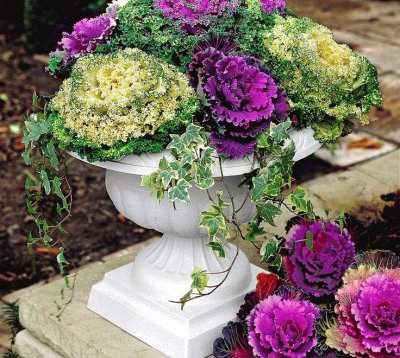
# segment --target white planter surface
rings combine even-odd
[[[210,203],[206,193],[198,188],[189,189],[192,204],[188,205],[178,202],[175,209],[167,198],[159,202],[155,197],[151,197],[147,188],[140,187],[141,175],[147,175],[158,169],[158,164],[162,156],[170,157],[170,153],[166,151],[158,154],[132,155],[117,161],[111,161],[91,164],[107,169],[106,178],[106,186],[110,197],[118,210],[128,218],[143,227],[153,229],[164,233],[160,241],[153,244],[141,251],[134,262],[107,273],[101,282],[93,286],[89,299],[88,308],[99,314],[119,327],[171,357],[182,358],[202,358],[212,353],[212,343],[221,333],[221,329],[228,321],[233,320],[245,294],[255,289],[256,275],[262,270],[250,264],[243,252],[239,251],[239,256],[226,282],[212,295],[188,303],[183,312],[177,304],[168,301],[177,300],[191,287],[190,273],[196,265],[209,272],[220,272],[229,267],[236,253],[236,246],[231,244],[226,247],[227,258],[221,259],[205,246],[208,241],[206,232],[198,227],[201,212],[209,207]],[[249,171],[253,165],[252,157],[239,160],[225,160],[222,165],[226,184],[232,193],[237,208],[246,203],[238,214],[239,220],[244,223],[250,221],[255,213],[255,208],[248,198],[248,190],[238,187],[241,175]],[[311,154],[321,147],[320,143],[314,140],[312,129],[307,128],[299,131],[291,131],[290,134],[296,146],[295,160],[299,160]],[[217,191],[226,191],[225,183],[217,182],[210,192],[215,196]],[[220,282],[224,275],[211,275],[209,285],[214,285]],[[214,168],[214,177],[221,176],[220,169]],[[82,160],[77,154],[71,153],[75,157]]]

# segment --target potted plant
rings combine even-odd
[[[78,22],[71,33],[64,33],[58,49],[52,53],[48,72],[65,80],[55,95],[40,102],[34,97],[34,112],[26,121],[24,160],[36,165],[41,183],[26,180],[28,210],[36,217],[39,235],[29,237],[30,244],[40,241],[46,245],[59,245],[52,237],[70,214],[71,204],[66,175],[58,173],[65,165],[65,152],[79,159],[107,169],[106,188],[117,209],[127,217],[143,227],[155,229],[164,234],[161,240],[141,251],[133,263],[108,273],[101,282],[93,286],[87,307],[168,355],[176,357],[202,357],[211,353],[211,342],[217,337],[222,326],[234,318],[238,304],[255,285],[255,278],[262,270],[252,265],[234,241],[240,238],[251,242],[270,269],[281,268],[280,239],[266,236],[263,225],[272,225],[284,206],[308,221],[317,219],[304,188],[296,187],[285,201],[283,190],[292,187],[292,163],[313,153],[325,142],[332,142],[351,132],[355,121],[367,124],[369,107],[379,105],[381,98],[375,67],[366,59],[334,41],[330,30],[306,18],[297,18],[286,9],[283,1],[261,0],[180,1],[158,0],[132,0],[113,3],[104,15]],[[56,209],[63,218],[52,225],[38,213],[36,202],[42,200],[43,194],[55,194],[60,201]],[[57,259],[62,272],[67,260],[62,249]],[[43,189],[32,194],[31,185]],[[39,159],[31,159],[39,151]],[[242,223],[249,223],[245,232]]]

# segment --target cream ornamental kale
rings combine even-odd
[[[335,42],[331,31],[325,27],[314,22],[307,18],[283,17],[276,15],[275,26],[263,34],[262,56],[268,65],[274,69],[274,74],[280,79],[282,87],[286,90],[293,113],[297,116],[302,126],[310,125],[316,131],[315,138],[324,142],[336,141],[340,136],[347,135],[352,129],[352,121],[357,120],[363,125],[368,124],[368,112],[372,106],[380,106],[382,97],[378,82],[376,68],[365,58],[355,53],[346,45],[340,45]]]
[[[116,143],[128,141],[132,138],[138,138],[154,135],[161,126],[180,117],[187,117],[185,113],[192,114],[197,108],[194,101],[195,93],[188,85],[188,79],[174,68],[155,58],[137,49],[128,49],[110,54],[95,54],[81,58],[77,62],[74,67],[70,78],[65,81],[51,103],[52,109],[58,112],[65,129],[76,133],[78,138],[84,138],[93,147],[112,146]]]

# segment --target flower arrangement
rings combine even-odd
[[[400,341],[398,334],[400,313],[398,295],[400,291],[400,259],[394,253],[387,251],[371,251],[359,255],[354,259],[352,264],[341,277],[341,288],[334,290],[335,295],[318,300],[301,289],[302,286],[288,280],[277,285],[277,277],[272,274],[258,274],[256,290],[246,296],[245,301],[237,315],[238,321],[229,323],[222,331],[223,336],[214,342],[214,354],[215,358],[254,357],[327,357],[331,358],[344,356],[355,357],[399,357]],[[293,236],[291,232],[286,236]],[[334,303],[334,310],[330,309]],[[305,251],[311,251],[305,247]]]
[[[26,180],[27,207],[38,228],[38,235],[30,234],[28,244],[60,245],[54,234],[65,231],[62,225],[71,214],[72,200],[66,169],[65,151],[73,151],[89,162],[119,160],[124,156],[169,151],[172,157],[160,159],[159,170],[142,178],[142,185],[161,200],[165,197],[174,204],[178,201],[191,204],[189,188],[195,186],[209,195],[210,207],[200,213],[199,226],[206,229],[210,240],[208,246],[220,257],[225,257],[225,246],[236,239],[229,228],[236,227],[241,238],[252,243],[273,274],[261,274],[255,291],[247,295],[238,315],[238,322],[230,322],[214,345],[215,357],[311,357],[323,352],[324,356],[336,356],[335,350],[356,357],[395,356],[399,354],[399,309],[396,297],[399,293],[398,259],[386,253],[372,253],[356,259],[356,247],[345,225],[344,212],[336,218],[323,220],[317,216],[304,188],[296,186],[287,198],[283,190],[291,186],[295,147],[287,131],[311,126],[319,142],[332,142],[350,133],[356,121],[364,125],[368,123],[368,113],[371,107],[380,105],[381,99],[376,69],[368,60],[334,41],[331,31],[307,18],[298,18],[287,9],[284,0],[119,0],[110,5],[106,13],[95,18],[79,20],[70,33],[64,33],[56,50],[50,54],[48,73],[64,80],[59,90],[52,97],[39,99],[34,95],[33,110],[26,120],[24,161],[35,166],[40,180]],[[219,165],[223,182],[223,160],[245,158],[252,163],[252,169],[242,177],[241,187],[248,189],[249,198],[256,208],[256,215],[248,224],[247,232],[241,231],[233,198],[229,202],[221,191],[214,200],[209,191],[214,185],[213,168]],[[212,293],[205,293],[210,273],[195,267],[190,290],[178,301],[183,307],[186,303]],[[274,225],[284,206],[298,217],[285,237],[268,237],[263,225]],[[61,218],[53,223],[48,222],[38,204],[46,194],[58,198],[57,211]],[[62,274],[68,262],[62,247],[57,259]],[[336,297],[335,316],[328,309]],[[327,324],[323,319],[326,309],[330,312]],[[374,255],[382,256],[379,262]]]

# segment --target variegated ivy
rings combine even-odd
[[[174,135],[168,147],[174,159],[169,162],[164,156],[160,161],[158,170],[150,175],[142,177],[142,185],[150,188],[151,193],[156,195],[158,199],[162,200],[167,192],[170,202],[181,201],[190,205],[190,198],[189,189],[194,185],[207,192],[210,199],[210,208],[200,213],[199,226],[206,229],[210,240],[208,246],[220,257],[225,258],[225,246],[236,238],[231,236],[230,226],[236,227],[242,239],[250,241],[259,250],[261,261],[280,271],[282,263],[282,257],[280,253],[282,240],[276,237],[268,237],[263,227],[266,223],[275,227],[275,218],[282,214],[282,206],[286,207],[295,214],[315,219],[312,205],[304,188],[298,187],[286,198],[282,195],[285,188],[290,188],[293,180],[292,175],[293,160],[295,153],[295,146],[288,133],[291,124],[289,120],[279,124],[272,124],[269,130],[259,135],[257,139],[257,148],[255,154],[255,169],[244,175],[240,185],[249,189],[249,196],[257,211],[256,215],[248,225],[247,234],[244,234],[236,217],[237,211],[226,209],[234,207],[233,196],[229,203],[222,199],[227,196],[218,191],[216,201],[208,190],[214,185],[213,169],[222,158],[218,158],[216,151],[210,147],[208,136],[204,129],[193,124],[189,125],[186,132],[181,136]],[[192,274],[192,284],[190,290],[178,301],[183,308],[187,302],[213,293],[220,285],[207,287],[209,272],[196,267]],[[228,276],[236,258],[225,272]],[[220,165],[221,175],[223,181],[223,166]]]

